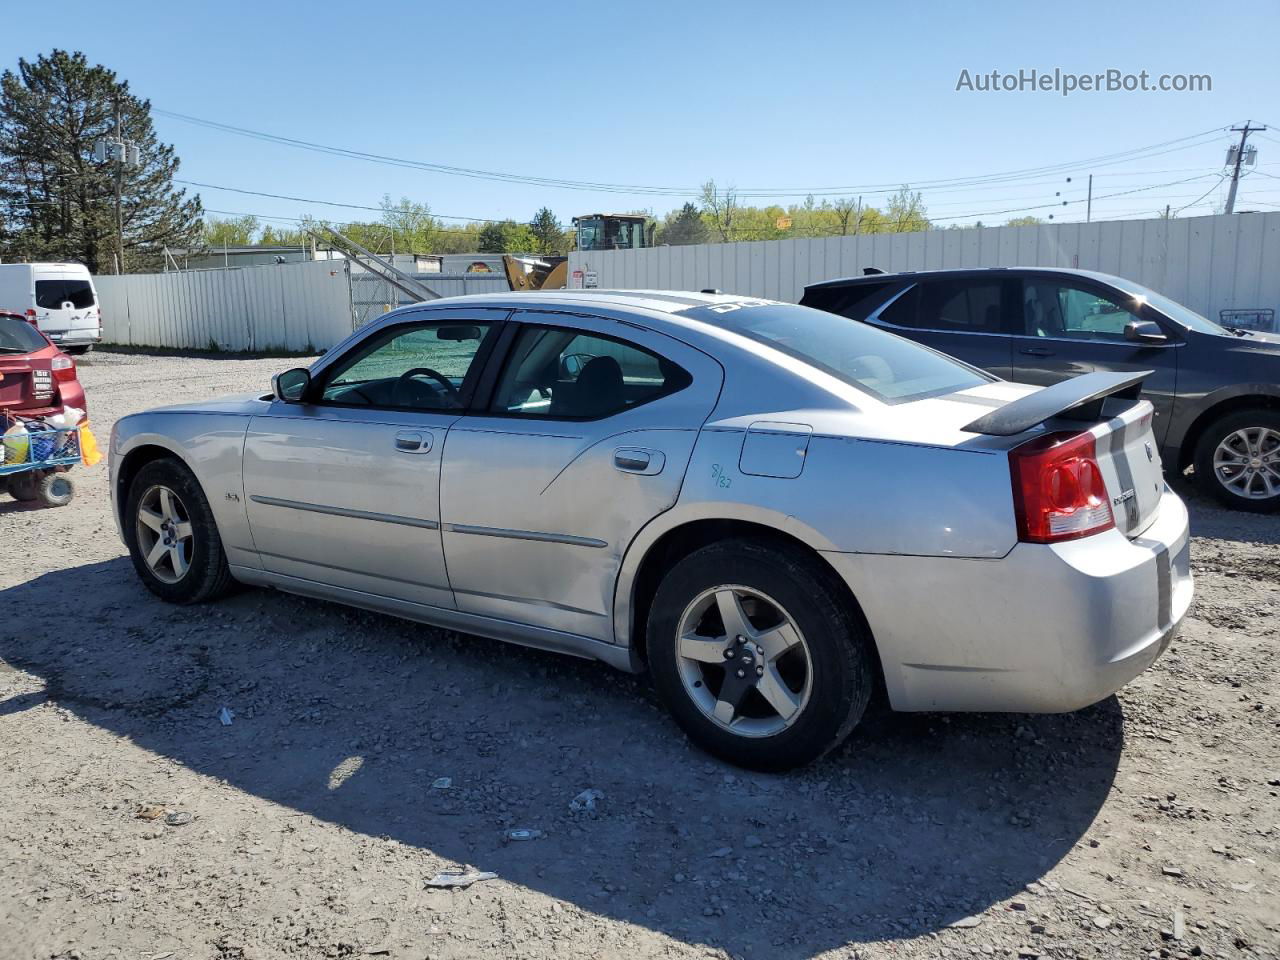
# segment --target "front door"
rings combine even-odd
[[[246,439],[243,462],[246,505],[254,542],[266,571],[367,593],[441,607],[454,607],[444,563],[439,524],[440,464],[446,430],[462,416],[487,349],[499,331],[500,320],[427,311],[371,334],[319,369],[303,403],[274,402],[266,414],[253,418]]]
[[[698,431],[716,403],[723,376],[718,365],[702,353],[662,335],[603,318],[521,312],[513,316],[520,323],[486,406],[451,427],[445,443],[441,500],[444,552],[457,604],[461,610],[611,641],[614,588],[622,556],[641,527],[675,504]]]
[[[1022,281],[1024,329],[1013,338],[1014,368],[1012,380],[1044,386],[1093,371],[1133,372],[1152,369],[1153,373],[1143,384],[1143,396],[1152,402],[1155,412],[1153,427],[1157,441],[1163,445],[1176,392],[1177,348],[1180,343],[1175,331],[1164,329],[1170,340],[1160,345],[1128,341],[1124,330],[1131,321],[1148,319],[1141,306],[1121,292],[1083,278],[1053,274],[1031,274]]]

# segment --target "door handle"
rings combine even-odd
[[[397,451],[402,452],[419,454],[429,452],[432,448],[432,435],[428,433],[401,431],[395,435],[395,447]]]
[[[1024,355],[1038,357],[1048,357],[1054,355],[1054,351],[1044,348],[1038,347],[1020,348],[1019,353]]]
[[[613,460],[615,468],[623,472],[645,475],[653,475],[659,473],[665,465],[665,455],[659,451],[642,448],[621,447],[614,450]]]

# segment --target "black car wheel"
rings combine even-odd
[[[136,571],[148,589],[163,599],[172,603],[189,604],[216,599],[230,591],[234,584],[213,515],[198,481],[186,466],[174,459],[160,459],[147,464],[132,479],[123,520],[131,558]]]
[[[1198,440],[1195,455],[1195,471],[1198,485],[1230,507],[1255,512],[1273,512],[1280,509],[1280,412],[1263,407],[1229,414],[1209,425]]]
[[[834,582],[834,575],[797,549],[753,540],[731,540],[701,548],[675,564],[658,587],[648,620],[648,653],[657,690],[678,723],[695,743],[714,755],[741,766],[763,770],[782,770],[810,763],[842,742],[861,718],[872,694],[874,671],[870,639],[861,620]]]

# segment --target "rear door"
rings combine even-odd
[[[1010,377],[1012,366],[1011,308],[1016,291],[1016,282],[1006,277],[984,275],[976,277],[927,277],[902,291],[899,296],[869,319],[881,326],[1005,379]]]
[[[35,269],[34,292],[36,318],[40,329],[56,343],[86,343],[96,341],[100,335],[100,320],[96,294],[87,271],[80,269],[39,266]]]
[[[622,556],[640,528],[675,504],[699,430],[717,400],[723,377],[719,364],[701,352],[663,335],[612,319],[522,311],[486,406],[454,424],[446,437],[441,488],[441,515],[448,576],[460,610],[606,640],[611,639],[614,590]]]
[[[1152,403],[1155,413],[1153,430],[1158,443],[1163,444],[1176,392],[1178,347],[1182,342],[1174,329],[1161,323],[1169,340],[1162,344],[1135,343],[1126,339],[1125,328],[1130,321],[1144,319],[1159,320],[1122,292],[1086,278],[1050,273],[1041,274],[1029,273],[1020,280],[1021,330],[1013,337],[1014,365],[1012,380],[1044,386],[1094,371],[1134,372],[1144,370],[1155,371],[1144,383],[1143,394]]]

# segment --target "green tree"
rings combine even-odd
[[[191,246],[199,238],[202,207],[198,196],[188,198],[173,182],[179,163],[172,147],[157,140],[150,115],[150,103],[131,94],[128,84],[105,66],[89,64],[84,54],[55,50],[30,62],[19,58],[16,72],[7,70],[0,77],[0,203],[5,227],[0,255],[8,259],[81,261],[94,273],[112,269],[116,257],[115,162],[98,163],[94,159],[95,143],[114,137],[115,115],[119,110],[123,138],[140,149],[140,164],[123,168],[121,187],[121,218],[123,222],[123,270],[159,268],[165,246]]]
[[[1018,226],[1037,225],[1043,222],[1040,218],[1030,215],[1013,218],[1006,221],[1005,226]]]
[[[390,237],[396,252],[425,254],[433,252],[435,236],[440,224],[431,216],[429,206],[403,197],[396,203],[392,202],[389,195],[384,195],[381,203],[382,211],[382,222],[390,232]]]
[[[545,206],[537,211],[530,223],[528,229],[533,239],[535,252],[542,255],[555,255],[564,253],[564,229],[551,210]]]
[[[913,192],[905,184],[894,196],[889,199],[883,219],[882,232],[893,232],[898,233],[923,231],[929,229],[930,225],[920,192]]]
[[[528,226],[509,220],[488,222],[478,233],[478,252],[491,253],[528,253],[534,251],[536,242]]]
[[[701,200],[703,212],[721,242],[729,242],[735,239],[734,232],[738,211],[736,191],[731,186],[721,191],[713,180],[709,180],[701,187]]]
[[[657,235],[658,244],[680,245],[703,244],[709,241],[710,232],[697,206],[687,201],[680,210],[669,214]]]
[[[225,246],[243,246],[253,243],[259,228],[258,219],[251,214],[227,219],[210,218],[204,221],[200,234],[200,246],[216,250]]]

